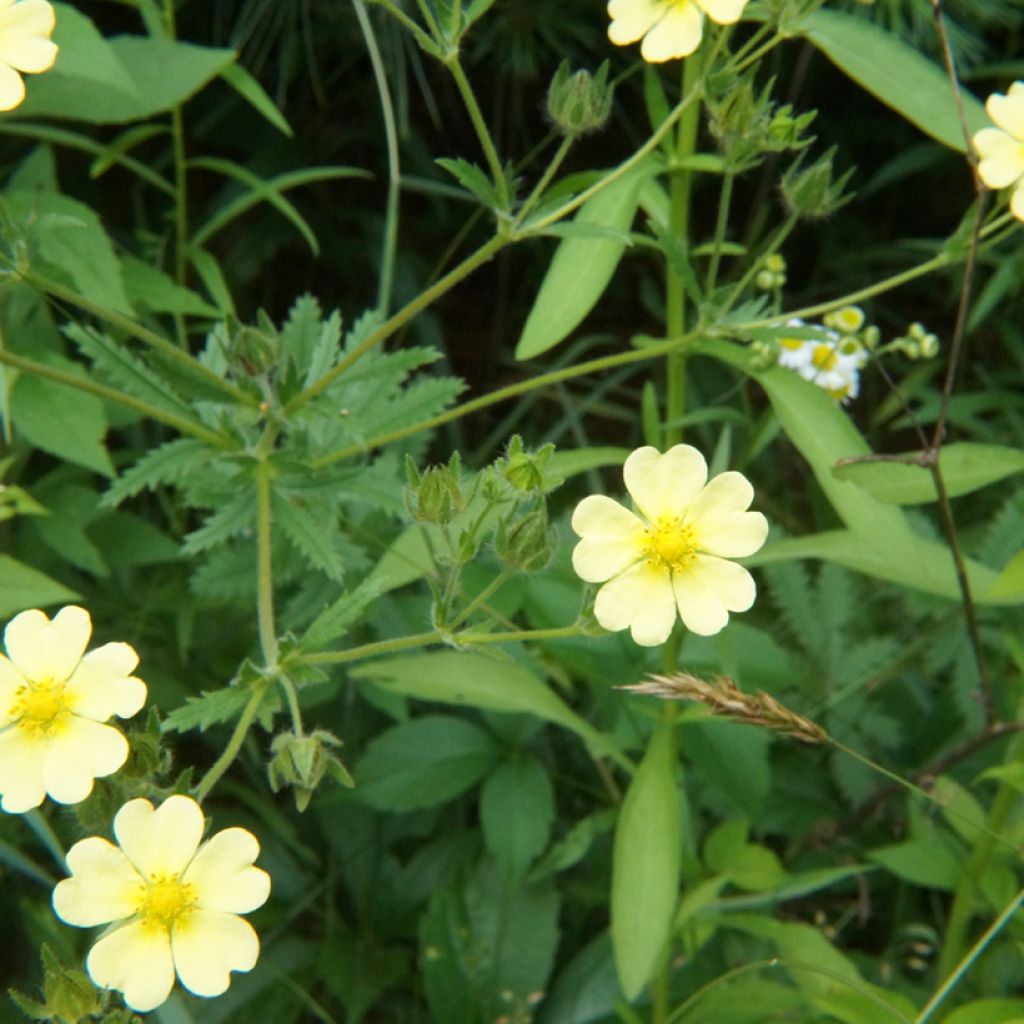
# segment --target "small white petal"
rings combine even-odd
[[[79,715],[99,721],[105,721],[114,715],[125,718],[135,715],[145,703],[147,691],[144,682],[130,675],[138,662],[138,654],[126,643],[109,643],[86,654],[67,683],[65,695],[69,708]]]
[[[666,642],[677,617],[669,573],[644,560],[601,587],[596,596],[594,610],[598,622],[608,631],[617,631],[629,627],[634,641],[642,646],[653,646]]]
[[[67,865],[73,876],[60,882],[54,889],[52,900],[55,913],[67,923],[79,927],[90,927],[128,918],[136,912],[145,893],[144,882],[120,849],[101,837],[94,836],[77,842],[67,854]]]
[[[17,690],[26,685],[26,681],[9,660],[0,653],[0,729],[16,720],[20,715],[13,714],[13,705],[15,701]]]
[[[653,524],[660,518],[674,519],[682,516],[703,487],[707,478],[706,462],[700,452],[688,445],[677,445],[663,454],[648,445],[634,451],[626,460],[623,471],[626,488],[644,517]]]
[[[1014,216],[1019,220],[1024,222],[1024,177],[1013,191],[1011,196],[1010,209]]]
[[[253,833],[241,828],[231,828],[219,832],[202,846],[182,876],[182,882],[194,887],[198,906],[203,909],[233,914],[247,913],[261,906],[270,894],[270,876],[264,871],[252,866],[259,853],[259,843]]]
[[[986,111],[997,126],[1017,139],[1024,141],[1024,83],[1016,82],[1008,91],[1008,95],[995,94],[991,95],[986,102]]]
[[[9,658],[25,678],[33,682],[45,681],[64,682],[69,678],[79,663],[90,638],[92,629],[88,612],[76,606],[66,606],[50,622],[43,612],[34,609],[20,613],[8,625],[4,634],[5,647]]]
[[[198,804],[192,798],[181,795],[170,796],[156,811],[147,799],[135,799],[125,804],[114,818],[114,829],[117,840],[128,857],[143,877],[170,876],[178,878],[193,858],[199,845],[204,825],[204,817]]]
[[[643,556],[646,528],[639,518],[613,500],[601,495],[591,495],[581,501],[574,512],[572,519],[572,529],[583,538],[573,551],[573,565],[577,575],[588,582],[603,582],[618,574]]]
[[[768,524],[762,514],[745,512],[753,499],[753,488],[742,474],[730,471],[723,473],[711,480],[691,506],[685,522],[693,528],[698,550],[725,557],[742,557],[752,554],[762,546],[767,535]]]
[[[748,0],[697,0],[698,4],[713,21],[720,24],[733,24],[739,20]]]
[[[978,169],[980,177],[989,188],[998,189],[1006,187],[1012,184],[1024,175],[1024,143],[1013,138],[1006,133],[996,128],[985,128],[974,134],[973,141],[980,158]]]
[[[47,745],[46,740],[16,726],[0,732],[0,791],[3,795],[2,808],[7,813],[21,813],[39,806],[45,797],[43,770]]]
[[[663,18],[648,31],[641,46],[641,56],[648,62],[659,63],[672,59],[685,57],[693,53],[699,45],[702,37],[703,16],[700,10],[692,0],[682,4],[674,4],[667,10]]]
[[[640,39],[662,15],[666,6],[664,0],[609,0],[607,11],[611,21],[608,31],[610,41],[617,45],[627,45]]]
[[[43,781],[49,796],[59,803],[73,804],[85,799],[93,789],[93,780],[113,774],[126,762],[130,747],[123,735],[117,729],[83,718],[71,717],[50,737],[43,767]]]
[[[175,966],[182,984],[196,995],[211,997],[222,994],[230,985],[230,971],[250,971],[256,962],[260,951],[257,934],[245,920],[232,914],[197,909],[175,925],[171,937]]]
[[[754,581],[748,572],[737,563],[699,554],[684,572],[674,572],[672,582],[676,603],[684,624],[689,630],[700,635],[712,635],[720,631],[728,622],[728,612],[746,611],[753,603],[756,593]]]
[[[123,992],[125,1001],[134,1011],[147,1012],[162,1004],[168,998],[174,983],[174,967],[169,936],[165,928],[144,925],[136,921],[119,928],[99,940],[89,953],[86,964],[89,975],[99,987],[116,989]]]
[[[25,85],[20,74],[8,65],[0,63],[0,112],[12,110],[17,107],[24,101],[26,93]]]
[[[58,48],[49,39],[55,24],[55,11],[47,0],[21,0],[0,16],[0,61],[21,71],[37,73],[49,69],[55,61]]]

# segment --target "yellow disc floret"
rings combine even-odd
[[[15,700],[9,712],[10,716],[20,728],[34,735],[52,736],[60,724],[68,718],[70,714],[65,697],[63,684],[46,680],[22,686],[15,691]]]
[[[196,896],[191,885],[182,882],[176,877],[157,876],[148,885],[140,900],[139,913],[142,923],[149,927],[163,928],[169,931],[175,923],[189,914],[196,902]]]
[[[693,560],[696,550],[692,527],[683,524],[680,519],[662,519],[658,520],[653,529],[648,530],[645,538],[647,557],[659,567],[669,570],[678,570],[683,568]]]

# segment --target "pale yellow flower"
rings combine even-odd
[[[135,651],[126,643],[110,643],[84,654],[92,629],[89,613],[80,607],[67,606],[50,621],[41,610],[20,612],[7,626],[3,636],[7,657],[0,654],[0,791],[3,811],[20,813],[38,806],[47,794],[60,803],[71,804],[83,800],[91,792],[94,779],[112,774],[124,764],[130,748],[122,733],[104,723],[114,715],[125,718],[135,714],[146,702],[146,684],[131,675],[139,660]]]
[[[12,110],[25,99],[25,86],[20,73],[38,73],[48,70],[56,60],[58,47],[49,39],[56,23],[54,9],[46,0],[0,0],[0,111]]]
[[[617,45],[628,45],[642,38],[641,54],[645,61],[656,63],[687,56],[694,52],[701,42],[705,14],[718,24],[733,24],[739,19],[748,0],[609,0],[607,9],[611,22],[608,32],[610,40]]]
[[[168,998],[176,976],[192,994],[210,997],[222,994],[229,987],[231,971],[249,971],[258,959],[259,937],[241,916],[263,905],[270,892],[270,876],[252,865],[259,853],[258,840],[242,827],[220,831],[200,846],[204,825],[203,812],[193,798],[175,794],[155,810],[147,799],[129,800],[114,817],[114,831],[119,847],[96,835],[74,844],[66,858],[72,876],[56,885],[53,895],[54,910],[67,923],[81,927],[112,924],[89,952],[86,967],[96,985],[122,991],[127,1005],[138,1012],[153,1010]]]
[[[762,513],[746,511],[754,497],[750,482],[739,472],[725,472],[708,481],[704,457],[692,446],[678,445],[663,454],[651,446],[639,448],[627,458],[623,470],[625,485],[637,508],[637,515],[602,494],[583,498],[572,516],[572,528],[581,538],[573,553],[574,570],[585,581],[604,584],[596,595],[594,613],[602,627],[614,632],[629,627],[634,641],[647,647],[667,641],[678,613],[687,629],[702,635],[714,635],[726,626],[730,612],[746,611],[755,600],[755,583],[746,569],[726,559],[751,555],[763,545],[769,527]]]
[[[974,135],[973,142],[980,158],[978,172],[985,185],[995,190],[1013,186],[1009,207],[1017,219],[1024,221],[1024,82],[1018,81],[1013,84],[1006,95],[995,93],[986,101],[986,110],[997,127],[983,128]]]

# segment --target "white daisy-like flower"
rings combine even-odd
[[[694,52],[701,42],[705,14],[719,24],[732,24],[739,20],[748,0],[609,0],[607,9],[611,22],[608,32],[610,40],[617,45],[628,45],[642,38],[641,55],[647,62],[656,63],[687,56]]]
[[[1024,82],[1016,81],[1005,95],[997,93],[990,96],[986,103],[986,111],[997,127],[983,128],[973,136],[973,144],[980,158],[978,172],[985,185],[995,190],[1013,186],[1009,207],[1017,219],[1024,221]]]
[[[45,0],[0,0],[0,111],[12,110],[25,99],[25,86],[20,73],[39,73],[50,69],[57,58],[58,48],[50,39],[55,25],[55,9]]]
[[[572,529],[582,538],[573,551],[573,568],[584,581],[603,584],[595,597],[594,614],[604,628],[614,632],[629,627],[634,641],[647,647],[667,641],[678,614],[687,628],[701,635],[714,635],[726,626],[730,612],[746,611],[752,605],[757,590],[748,570],[727,559],[751,555],[763,545],[769,527],[762,513],[746,511],[754,497],[751,483],[739,472],[725,472],[707,482],[707,466],[701,453],[689,445],[678,445],[663,454],[648,446],[637,449],[627,458],[623,469],[625,485],[637,508],[636,514],[604,495],[591,495],[581,500],[572,517]]]
[[[131,800],[115,815],[114,830],[119,846],[95,835],[73,845],[66,858],[71,875],[53,889],[53,910],[67,923],[81,927],[111,925],[88,954],[86,967],[96,985],[121,991],[128,1006],[141,1013],[154,1009],[168,999],[176,976],[192,994],[210,997],[220,995],[229,987],[231,971],[248,971],[257,963],[260,942],[253,928],[241,916],[263,905],[270,892],[270,875],[253,865],[260,849],[256,837],[242,827],[222,830],[200,845],[205,822],[201,807],[190,797],[175,794],[157,809],[146,799]]]
[[[138,654],[126,643],[109,643],[85,654],[92,630],[90,615],[84,609],[68,605],[51,620],[40,610],[24,611],[11,620],[3,634],[7,656],[0,655],[0,789],[2,810],[17,814],[39,806],[47,794],[59,803],[74,804],[86,798],[92,790],[94,779],[112,774],[124,764],[130,748],[123,734],[105,723],[114,715],[126,719],[140,710],[146,700],[146,684],[131,675],[138,662]]]

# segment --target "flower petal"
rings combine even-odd
[[[664,12],[666,6],[664,0],[609,0],[607,11],[611,21],[608,31],[610,41],[617,45],[627,45],[640,39],[658,20]]]
[[[113,774],[125,763],[129,752],[127,740],[118,730],[91,720],[72,716],[49,740],[43,767],[43,781],[49,796],[61,804],[75,804],[86,798],[93,788],[93,780]]]
[[[259,940],[253,928],[242,918],[231,914],[205,910],[197,910],[175,925],[171,938],[175,965],[182,984],[196,995],[211,997],[222,994],[229,987],[231,970],[247,972],[255,965],[259,952]]]
[[[48,741],[15,726],[0,733],[0,793],[4,794],[0,806],[7,813],[21,813],[39,806],[45,797],[45,788],[43,782],[43,769]]]
[[[762,546],[767,535],[768,523],[761,513],[745,511],[753,500],[754,492],[748,480],[741,473],[729,471],[721,474],[710,481],[691,506],[686,517],[686,523],[693,528],[698,550],[725,557],[740,557],[752,554]]]
[[[1006,187],[1012,184],[1024,175],[1024,142],[1019,141],[997,128],[985,128],[977,132],[973,138],[974,145],[978,152],[980,159],[978,170],[981,178],[989,188],[998,189]]]
[[[697,0],[698,4],[709,17],[718,24],[733,24],[739,20],[748,0]]]
[[[18,72],[6,64],[0,63],[0,112],[14,109],[24,101],[26,93],[24,82]]]
[[[49,69],[55,62],[58,49],[49,39],[55,24],[55,11],[47,0],[21,0],[0,16],[0,61],[24,72],[38,73]]]
[[[655,646],[667,640],[675,622],[676,614],[669,573],[644,560],[601,587],[596,596],[594,609],[595,617],[606,630],[615,631],[630,627],[634,641],[643,646]]]
[[[673,573],[672,585],[680,616],[688,629],[700,635],[714,635],[726,626],[730,611],[745,611],[752,605],[757,592],[753,579],[745,569],[736,563],[710,556],[698,555],[685,571]]]
[[[105,721],[115,714],[123,719],[138,712],[145,703],[147,692],[145,684],[130,674],[138,663],[138,655],[130,645],[123,643],[109,643],[86,654],[67,683],[65,697],[70,708],[77,714],[98,721]]]
[[[235,914],[246,913],[262,905],[270,894],[270,876],[264,871],[252,865],[259,853],[259,844],[253,833],[241,828],[231,828],[219,832],[202,846],[182,876],[182,881],[194,887],[198,906],[203,909]]]
[[[989,96],[986,102],[986,111],[997,126],[1017,139],[1024,142],[1024,82],[1015,82],[1010,88],[1007,95],[995,94]]]
[[[89,975],[98,986],[122,991],[126,1003],[135,1011],[146,1012],[159,1006],[167,999],[174,984],[174,967],[169,936],[165,928],[144,925],[140,922],[132,922],[115,930],[99,940],[89,953],[86,964]]]
[[[26,685],[26,681],[9,660],[0,653],[0,728],[16,720],[20,715],[13,715],[12,710],[18,689]]]
[[[204,818],[198,803],[188,796],[175,795],[170,797],[155,811],[148,800],[140,799],[131,800],[123,806],[114,818],[114,831],[119,844],[144,879],[159,876],[179,877],[194,856],[199,845],[204,825]]]
[[[54,890],[52,900],[55,913],[67,923],[79,927],[91,927],[127,918],[135,913],[145,895],[145,884],[122,851],[107,840],[94,836],[77,842],[67,854],[67,865],[73,876],[58,883]]]
[[[1024,177],[1014,190],[1011,196],[1010,208],[1012,213],[1020,221],[1024,222]]]
[[[688,0],[684,4],[675,3],[666,12],[663,18],[648,31],[641,46],[641,55],[647,62],[658,63],[690,55],[698,48],[702,37],[703,16],[700,10],[692,0]]]
[[[587,582],[603,582],[618,574],[643,556],[643,539],[647,530],[639,518],[621,505],[606,496],[592,495],[583,499],[577,506],[572,518],[572,528],[582,539],[573,552],[573,565],[577,575]]]
[[[625,462],[623,472],[626,487],[643,516],[653,524],[660,518],[674,519],[682,516],[704,486],[707,478],[707,466],[699,450],[687,445],[676,445],[663,455],[649,445],[633,451]]]
[[[10,621],[4,633],[4,641],[8,656],[24,677],[33,682],[47,681],[64,682],[70,677],[81,659],[89,640],[92,629],[88,612],[78,606],[66,606],[50,621],[42,611],[35,609],[23,612]]]

